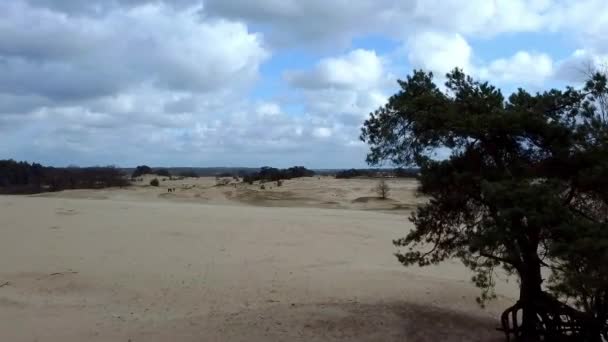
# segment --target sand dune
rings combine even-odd
[[[131,188],[94,191],[73,191],[29,197],[0,196],[0,341],[368,341],[501,341],[502,336],[495,331],[497,313],[512,302],[516,292],[512,283],[499,282],[499,299],[482,310],[474,303],[479,291],[470,283],[470,274],[458,261],[422,269],[401,267],[392,255],[394,251],[391,240],[406,233],[411,226],[404,215],[421,200],[413,194],[415,182],[391,180],[391,201],[377,201],[371,189],[375,182],[368,180],[340,180],[311,178],[288,181],[280,188],[260,190],[258,184],[216,187],[214,179],[190,179],[162,182],[159,188],[142,185]],[[167,193],[169,187],[179,188],[175,193]]]
[[[148,175],[142,177],[142,181],[136,182],[134,187],[96,191],[84,190],[68,191],[38,195],[38,197],[53,197],[83,199],[102,199],[144,201],[148,202],[161,200],[237,206],[244,205],[279,207],[307,207],[316,208],[401,211],[409,212],[425,199],[415,196],[416,183],[410,180],[394,179],[387,181],[391,189],[389,200],[379,200],[374,190],[377,181],[372,179],[358,179],[338,180],[331,177],[318,177],[302,178],[283,181],[282,186],[277,186],[276,182],[263,183],[265,189],[261,189],[261,185],[258,181],[252,185],[234,181],[227,185],[217,187],[217,180],[212,177],[190,178],[179,180],[170,180],[166,178]],[[154,178],[160,179],[160,187],[149,186],[149,181]],[[174,192],[167,191],[175,188]]]

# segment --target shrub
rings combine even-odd
[[[155,178],[150,181],[150,185],[153,186],[158,187],[160,184],[159,180],[156,178]]]
[[[390,188],[384,179],[380,179],[379,183],[378,184],[375,188],[375,190],[378,195],[381,199],[385,199],[387,198],[390,191]]]

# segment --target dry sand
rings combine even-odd
[[[415,182],[391,179],[391,200],[381,201],[374,198],[373,180],[336,180],[325,177],[291,180],[279,188],[260,190],[258,185],[215,186],[215,179],[208,178],[161,182],[160,188],[148,187],[149,176],[140,185],[127,189],[69,191],[39,196],[0,196],[0,341],[14,342],[29,341],[71,342],[92,341],[502,341],[503,336],[494,329],[498,326],[497,314],[514,301],[515,283],[498,283],[499,298],[482,311],[474,301],[479,292],[470,282],[470,273],[457,261],[426,268],[404,268],[396,261],[391,240],[404,235],[411,226],[405,215],[422,200],[414,195]],[[167,188],[177,188],[176,193],[168,193]]]

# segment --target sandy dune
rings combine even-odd
[[[282,187],[259,191],[259,185],[215,187],[215,179],[186,180],[162,183],[160,188],[144,186],[98,191],[73,191],[33,197],[0,196],[0,341],[133,341],[502,341],[502,335],[495,331],[497,314],[514,300],[514,283],[499,282],[499,298],[482,311],[473,300],[479,291],[469,282],[470,274],[457,262],[422,269],[401,267],[393,256],[392,239],[403,235],[411,225],[403,215],[420,200],[413,195],[414,182],[391,180],[392,201],[379,202],[373,198],[373,180],[340,181],[327,178],[290,180]],[[167,193],[167,187],[179,187],[176,193]]]
[[[374,188],[377,182],[370,179],[360,179],[338,180],[331,177],[318,177],[302,178],[283,181],[283,185],[279,187],[275,182],[264,183],[265,189],[257,182],[252,185],[234,181],[230,184],[223,186],[217,186],[217,180],[212,177],[190,178],[172,181],[167,178],[151,176],[144,176],[142,181],[136,182],[134,187],[96,191],[81,190],[42,194],[38,197],[54,197],[84,199],[109,199],[113,200],[185,202],[234,206],[243,205],[278,207],[305,207],[339,209],[380,210],[408,213],[424,200],[415,196],[416,183],[414,181],[393,179],[387,181],[391,189],[389,200],[378,200]],[[148,185],[152,178],[158,178],[161,184],[159,188]],[[170,187],[175,192],[167,192]]]

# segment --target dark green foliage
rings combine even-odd
[[[338,179],[347,179],[357,177],[366,176],[370,176],[369,172],[365,172],[365,173],[360,170],[352,169],[348,169],[350,170],[346,170],[338,172],[335,177]]]
[[[143,165],[139,166],[137,166],[135,170],[133,172],[131,177],[134,178],[140,177],[142,175],[148,174],[152,174],[152,170],[149,166]]]
[[[336,179],[346,179],[360,177],[377,177],[392,176],[400,178],[417,178],[420,169],[414,168],[400,168],[402,167],[394,169],[353,169],[343,170],[336,173],[335,176]]]
[[[160,184],[159,180],[156,178],[155,178],[150,181],[150,185],[153,186],[158,187]]]
[[[167,169],[161,168],[153,169],[148,166],[144,165],[140,165],[142,166],[137,166],[133,172],[131,177],[134,178],[140,177],[140,176],[148,174],[152,174],[164,177],[171,177],[171,172]]]
[[[315,175],[314,171],[309,170],[302,166],[297,166],[286,169],[278,169],[270,167],[262,167],[259,172],[251,173],[243,176],[243,182],[250,183],[260,180],[261,181],[277,181],[283,179],[290,179],[304,177],[311,177]]]
[[[541,276],[541,268],[550,267],[555,276],[551,284],[555,293],[572,297],[581,302],[581,296],[597,298],[582,307],[599,317],[597,326],[606,325],[608,242],[608,131],[604,112],[599,98],[607,94],[605,78],[597,74],[582,92],[569,88],[564,91],[553,90],[533,95],[520,89],[506,100],[500,90],[486,83],[477,82],[457,70],[447,75],[446,92],[436,86],[430,73],[416,71],[404,81],[399,81],[401,91],[389,99],[388,104],[371,114],[363,126],[361,138],[371,146],[367,161],[373,165],[388,161],[398,166],[420,166],[420,192],[430,197],[430,202],[420,207],[410,218],[416,227],[405,237],[393,242],[402,249],[396,255],[405,266],[415,264],[424,266],[455,257],[477,273],[473,282],[483,290],[479,302],[493,298],[493,269],[499,265],[519,276],[521,287],[520,301],[523,306],[523,330],[526,337],[534,337],[537,317],[531,304],[540,297],[546,283]],[[447,158],[433,158],[437,151],[445,153]]]
[[[560,225],[554,237],[554,242],[550,247],[550,253],[554,258],[553,276],[550,280],[549,287],[556,293],[568,298],[593,316],[594,321],[593,328],[598,329],[604,328],[604,340],[608,340],[608,278],[608,89],[606,75],[594,74],[587,83],[585,89],[586,98],[582,107],[581,116],[576,124],[576,136],[577,148],[568,164],[568,169],[571,173],[571,186],[568,193],[569,209],[575,213]]]
[[[18,162],[11,160],[0,160],[0,193],[36,193],[50,191],[58,191],[68,189],[118,187],[127,186],[129,183],[124,174],[114,167],[93,167],[79,168],[75,167],[63,168],[46,167],[36,163]]]

